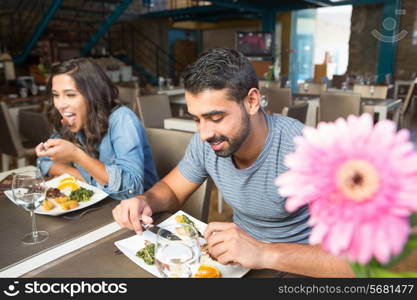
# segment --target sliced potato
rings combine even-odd
[[[54,198],[55,201],[59,204],[60,204],[64,203],[68,201],[68,197],[65,196],[65,197]]]
[[[55,206],[51,201],[45,200],[42,202],[42,206],[43,210],[47,211],[53,209]]]
[[[67,210],[68,210],[78,207],[78,201],[74,200],[70,200],[65,202],[64,202],[60,204],[62,209]]]

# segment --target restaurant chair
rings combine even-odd
[[[159,95],[142,96],[136,97],[137,109],[140,118],[145,128],[161,128],[185,131],[192,132],[196,132],[197,130],[196,122],[190,118],[182,117],[172,117],[171,109],[168,96],[165,94],[157,94]]]
[[[0,143],[0,152],[2,155],[2,165],[3,171],[7,171],[9,168],[11,157],[17,158],[17,167],[19,168],[27,165],[27,158],[35,157],[35,148],[36,144],[33,143],[25,144],[22,141],[10,114],[8,106],[5,102],[0,102],[0,130],[1,134]]]
[[[350,115],[355,115],[359,116],[361,112],[361,95],[354,93],[345,93],[325,92],[320,95],[319,112],[319,121],[332,122],[340,117],[345,118]]]
[[[327,87],[326,84],[318,83],[300,83],[298,86],[298,94],[318,95],[320,95],[322,92],[326,91]]]
[[[46,113],[32,110],[33,109],[20,109],[18,113],[19,131],[22,138],[30,142],[37,144],[44,141],[48,140],[51,134],[51,128],[48,122]]]
[[[164,128],[164,119],[172,117],[169,99],[166,94],[157,94],[155,95],[149,95],[136,97],[137,108],[138,110],[139,116],[145,128],[151,127],[152,128]]]
[[[332,86],[332,88],[340,89],[340,91],[343,87],[343,83],[346,82],[347,76],[345,75],[333,75],[332,82],[331,80]]]
[[[393,98],[396,99],[400,99],[405,100],[406,97],[408,93],[410,86],[413,82],[412,80],[406,80],[408,81],[402,80],[396,80],[394,85],[394,89]]]
[[[412,120],[416,113],[415,109],[413,110],[412,108],[413,100],[417,98],[417,77],[411,84],[408,90],[407,95],[404,100],[400,109],[399,120],[399,128],[409,128],[411,124],[410,124]]]
[[[361,85],[355,84],[353,87],[353,92],[356,93],[360,94],[362,98],[377,99],[386,99],[387,97],[388,92],[388,88],[387,86],[383,86]]]
[[[264,87],[260,89],[262,95],[264,95],[267,102],[266,106],[264,108],[267,112],[282,114],[284,107],[288,107],[292,105],[292,97],[290,88],[280,88],[276,86],[271,86],[269,87]]]
[[[175,168],[183,157],[187,147],[194,133],[156,128],[146,128],[148,139],[151,147],[153,158],[155,162],[158,175],[161,179],[167,175],[171,170]],[[185,204],[181,209],[196,218],[204,222],[208,222],[209,207],[212,185],[212,181],[208,177],[200,186],[189,198]]]
[[[306,122],[307,113],[308,109],[308,103],[301,103],[303,104],[299,104],[288,107],[285,107],[283,110],[283,115],[286,116],[296,119],[302,123],[305,124]]]
[[[136,100],[137,96],[138,98],[140,94],[139,86],[136,82],[133,87],[130,87],[117,85],[117,87],[119,94],[118,98],[122,104],[127,106],[131,109],[137,113],[138,113],[136,105],[137,105]]]

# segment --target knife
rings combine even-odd
[[[157,235],[159,231],[159,235],[166,239],[171,240],[180,240],[182,239],[175,234],[170,231],[160,227],[156,225],[150,224],[143,224],[142,222],[142,227],[146,230],[147,230]]]

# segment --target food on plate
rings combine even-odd
[[[75,182],[76,180],[74,176],[69,176],[62,178],[59,182],[59,183],[68,182]]]
[[[175,218],[176,222],[182,224],[187,224],[192,226],[196,228],[195,223],[189,219],[186,215],[182,214],[184,215],[177,215]]]
[[[53,199],[62,197],[66,197],[66,195],[62,193],[59,189],[55,188],[49,188],[46,193],[46,197],[49,198],[53,198]]]
[[[59,204],[61,204],[68,201],[68,197],[66,196],[62,197],[54,198],[54,201],[58,203]]]
[[[80,187],[77,189],[72,191],[68,198],[71,200],[75,200],[79,202],[89,201],[93,195],[94,193],[93,191],[86,189],[82,187]]]
[[[74,191],[78,189],[79,189],[79,185],[75,182],[71,181],[68,181],[61,183],[56,187],[61,191]]]
[[[46,211],[53,209],[55,206],[52,202],[48,200],[44,200],[42,203],[42,209]]]
[[[197,227],[193,221],[189,219],[186,215],[182,214],[183,215],[179,215],[175,216],[176,223],[189,225],[195,229],[198,234],[199,232],[199,231]],[[185,230],[190,229],[187,227],[183,227],[185,228],[178,227],[180,228],[176,228],[177,233],[180,235],[186,235],[190,236],[191,233],[187,233],[182,231]]]
[[[195,278],[221,278],[222,276],[220,270],[216,267],[211,265],[201,264],[198,269],[196,273],[194,275]]]
[[[12,185],[13,176],[17,173],[15,173],[13,172],[7,176],[2,180],[0,182],[0,189],[3,190],[10,189]]]
[[[216,261],[216,259],[210,255],[209,251],[208,250],[208,244],[204,244],[200,245],[201,258],[202,260],[206,260],[211,261],[209,260]]]
[[[155,260],[154,255],[155,257],[155,244],[147,240],[145,240],[145,247],[136,252],[136,256],[137,256],[143,259],[144,262],[149,265],[153,265]]]
[[[68,210],[73,209],[77,207],[78,207],[79,204],[78,201],[74,200],[71,200],[67,201],[60,203],[61,208],[65,210]]]

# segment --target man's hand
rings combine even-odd
[[[209,224],[204,234],[205,238],[208,243],[208,248],[210,255],[214,257],[219,262],[223,264],[236,263],[248,268],[255,269],[265,268],[266,264],[266,258],[265,243],[259,242],[250,236],[233,223],[228,223],[214,222]]]
[[[152,211],[146,200],[145,196],[140,195],[129,199],[123,200],[113,209],[112,213],[115,220],[121,227],[125,227],[135,231],[136,233],[141,234],[143,230],[142,229],[142,223],[146,224],[150,224],[154,221],[151,217]]]

